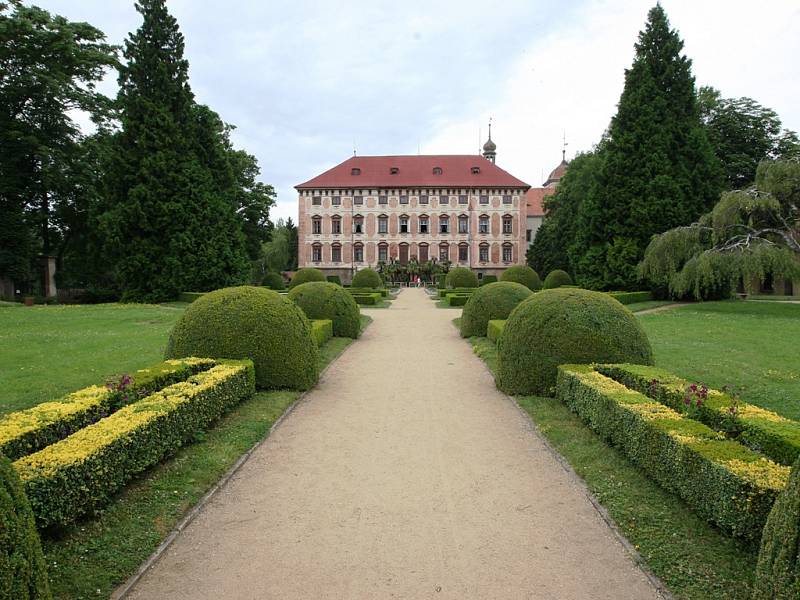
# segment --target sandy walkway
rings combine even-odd
[[[580,486],[563,470],[517,408],[495,389],[490,375],[450,323],[455,311],[436,309],[423,290],[405,290],[389,309],[369,311],[374,320],[367,333],[332,366],[321,382],[188,527],[156,566],[138,583],[131,596],[138,599],[450,598],[581,600],[655,599],[659,596],[588,501]]]

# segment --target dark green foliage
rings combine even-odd
[[[610,292],[609,295],[624,305],[650,301],[654,299],[652,293],[647,291],[642,291],[638,292]]]
[[[322,320],[327,319],[333,321],[333,335],[339,337],[358,338],[360,331],[360,311],[354,297],[340,285],[328,282],[310,282],[292,288],[287,297],[300,307],[308,318],[312,320]]]
[[[628,362],[636,364],[653,364],[652,350],[646,335],[633,313],[606,294],[578,289],[562,288],[538,292],[517,306],[509,316],[498,346],[497,384],[500,389],[510,394],[551,395],[556,379],[557,367],[562,364],[573,363],[579,364],[597,362]]]
[[[193,302],[205,294],[207,292],[182,292],[178,297],[178,301],[183,302],[191,303]]]
[[[371,306],[380,304],[382,300],[381,294],[376,292],[377,293],[371,293],[351,294],[356,303],[359,305]]]
[[[303,268],[298,270],[292,278],[288,286],[290,290],[300,285],[310,282],[324,282],[326,281],[324,273],[320,270],[315,268]]]
[[[485,275],[481,278],[480,282],[480,286],[483,286],[488,284],[497,282],[498,280],[497,276],[493,275]]]
[[[379,273],[369,268],[365,268],[360,270],[354,275],[351,283],[351,287],[356,288],[362,288],[375,289],[383,287],[383,282]]]
[[[447,305],[452,307],[456,307],[465,306],[470,297],[469,295],[457,293],[451,293],[446,296]]]
[[[193,356],[217,358],[251,359],[255,365],[257,386],[261,389],[288,389],[307,390],[316,383],[318,376],[318,350],[311,337],[309,322],[303,311],[287,298],[264,288],[244,286],[223,289],[208,293],[188,307],[171,332],[166,351],[166,358]]]
[[[265,287],[269,289],[279,291],[284,290],[286,286],[285,286],[283,278],[281,274],[276,272],[267,272],[264,276],[262,284]]]
[[[330,275],[326,277],[326,280],[331,283],[341,286],[341,280],[339,276],[337,275]]]
[[[521,302],[531,295],[530,289],[521,283],[510,281],[501,281],[481,287],[470,296],[464,307],[460,323],[460,332],[462,337],[481,336],[487,336],[487,328],[489,320],[502,319],[507,319],[512,310]]]
[[[800,458],[793,467],[787,486],[783,492],[779,495],[763,529],[754,585],[753,600],[795,600],[800,597]]]
[[[48,582],[47,570],[29,501],[25,495],[18,474],[6,457],[0,455],[0,600],[46,600],[51,598]]]
[[[569,274],[562,270],[554,270],[549,273],[545,279],[543,286],[544,289],[552,289],[564,286],[571,286],[573,282]]]
[[[600,171],[592,191],[581,203],[574,242],[569,249],[570,260],[579,284],[583,287],[598,289],[635,289],[637,282],[636,268],[652,235],[676,226],[691,223],[714,205],[722,186],[722,172],[700,120],[690,60],[682,54],[683,44],[676,31],[671,30],[664,9],[659,4],[650,10],[645,30],[640,33],[633,65],[626,71],[624,88],[603,149]]]
[[[457,267],[448,271],[445,281],[447,288],[478,288],[478,279],[474,272],[468,268],[464,267]]]
[[[537,272],[529,266],[521,265],[517,265],[508,268],[500,274],[500,282],[515,282],[523,285],[533,292],[542,289],[542,282]]]
[[[438,290],[438,295],[440,298],[444,298],[449,295],[455,294],[464,295],[468,296],[474,292],[477,288],[469,287],[457,287],[455,288],[445,288]]]

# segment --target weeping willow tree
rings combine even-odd
[[[653,237],[639,266],[640,276],[658,287],[666,287],[674,297],[693,296],[698,299],[726,296],[740,280],[764,282],[768,275],[790,279],[800,279],[800,160],[761,162],[757,170],[755,185],[748,189],[723,193],[712,211],[690,225],[675,228]]]

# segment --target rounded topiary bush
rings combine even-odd
[[[533,293],[525,286],[515,282],[496,282],[479,287],[469,298],[463,309],[460,324],[461,337],[486,336],[488,321],[495,319],[507,319],[512,310],[521,302],[529,297]]]
[[[510,314],[498,344],[497,384],[500,389],[510,394],[550,394],[555,383],[558,366],[564,364],[586,364],[594,362],[649,364],[653,363],[651,346],[643,329],[634,315],[620,303],[604,293],[572,288],[542,291],[533,295],[518,305]]]
[[[295,273],[290,282],[288,287],[291,289],[302,284],[313,281],[326,281],[326,278],[324,274],[321,270],[314,268],[302,268]]]
[[[488,284],[497,282],[498,281],[497,276],[493,275],[484,275],[484,276],[480,281],[480,286],[488,285]]]
[[[552,270],[547,276],[544,281],[543,286],[544,289],[553,289],[565,286],[573,285],[573,282],[569,274],[562,270]]]
[[[517,265],[508,268],[500,274],[500,281],[507,282],[515,282],[523,285],[532,291],[539,291],[542,287],[542,283],[537,271],[526,265]]]
[[[360,310],[352,295],[342,287],[333,283],[325,282],[310,282],[293,288],[287,296],[301,308],[309,319],[330,319],[333,323],[333,335],[339,337],[358,338],[360,331]]]
[[[265,274],[262,285],[267,288],[273,290],[284,290],[285,286],[283,278],[279,273],[275,272],[269,272]]]
[[[19,600],[42,600],[51,598],[45,562],[32,511],[17,472],[8,459],[0,454],[0,598]]]
[[[478,279],[474,272],[468,268],[464,267],[458,267],[450,270],[447,274],[445,281],[447,288],[478,288]]]
[[[273,291],[260,287],[243,286],[221,289],[204,295],[189,306],[173,328],[167,345],[166,358],[178,358],[190,356],[239,359],[248,358],[254,361],[257,386],[262,389],[293,389],[304,390],[313,386],[318,378],[318,349],[311,335],[310,323],[301,309],[289,299]]]
[[[351,285],[354,288],[360,288],[377,289],[383,287],[383,282],[379,273],[369,268],[365,268],[358,271],[353,277]]]
[[[795,600],[800,597],[800,458],[793,468],[786,487],[778,497],[770,513],[763,531],[754,584],[753,600]]]

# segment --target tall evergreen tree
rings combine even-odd
[[[135,7],[144,19],[141,27],[126,40],[124,54],[127,64],[120,69],[118,102],[121,113],[122,129],[116,140],[111,177],[111,204],[102,219],[116,262],[117,277],[126,300],[157,301],[173,298],[182,290],[206,290],[245,281],[249,268],[241,226],[235,214],[231,170],[220,150],[220,121],[213,112],[196,105],[188,81],[188,62],[184,57],[184,40],[175,18],[169,14],[164,0],[141,0]]]
[[[637,266],[651,237],[675,226],[690,223],[713,206],[721,190],[721,169],[701,124],[690,60],[682,53],[683,43],[676,31],[671,29],[665,11],[657,4],[649,13],[645,29],[640,34],[632,67],[626,71],[624,89],[610,126],[598,186],[583,202],[579,215],[575,243],[570,251],[579,284],[595,288],[634,288],[637,284]]]

